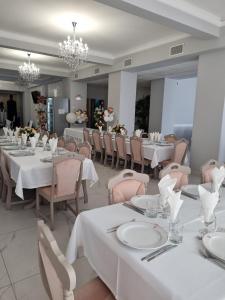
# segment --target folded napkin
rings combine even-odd
[[[170,218],[171,222],[175,222],[177,218],[178,214],[183,203],[183,200],[180,199],[181,193],[181,191],[177,192],[174,192],[170,186],[168,189],[169,194],[168,199],[168,201],[167,199],[170,209]]]
[[[8,129],[8,133],[11,139],[13,137],[14,133],[14,131],[10,129]]]
[[[34,137],[30,137],[31,148],[34,149],[35,149],[37,142],[36,138]]]
[[[136,131],[135,129],[135,136],[140,137],[141,137],[142,130],[141,129],[137,129]]]
[[[16,127],[15,133],[14,134],[17,140],[19,137],[20,127]]]
[[[48,136],[46,135],[45,134],[42,138],[43,146],[45,147],[46,144],[48,140]]]
[[[38,142],[40,137],[40,133],[35,133],[34,137],[35,137],[36,141],[36,145]]]
[[[126,131],[125,130],[121,128],[120,131],[121,135],[126,135]]]
[[[58,138],[51,138],[50,140],[49,138],[49,143],[52,154],[53,152],[54,154],[57,148],[58,140]]]
[[[219,192],[220,187],[222,184],[225,178],[225,170],[224,166],[222,166],[219,168],[215,167],[212,171],[212,175],[213,187],[214,192]]]
[[[167,202],[170,192],[169,187],[172,191],[175,186],[177,181],[177,178],[171,178],[170,175],[167,175],[163,177],[158,184],[159,190],[161,197],[161,201],[163,208],[167,203]]]
[[[204,220],[205,222],[209,222],[212,220],[213,216],[214,210],[219,200],[219,193],[217,192],[210,193],[212,192],[210,192],[200,185],[198,187],[200,198],[202,205]]]
[[[8,128],[7,127],[3,127],[4,135],[7,136],[8,136]]]
[[[149,134],[151,142],[152,141],[154,141],[155,137],[155,133],[153,132]]]
[[[25,133],[26,134],[22,133],[22,136],[21,136],[23,144],[26,145],[27,141],[27,134]]]
[[[112,126],[108,126],[108,132],[111,133],[112,131]]]

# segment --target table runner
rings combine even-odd
[[[199,254],[199,249],[200,243],[196,237],[199,229],[202,225],[199,218],[200,202],[183,196],[184,201],[184,205],[181,210],[181,220],[185,223],[184,230],[184,240],[182,244],[166,253],[149,262],[139,260],[150,251],[140,251],[129,248],[121,244],[117,239],[115,233],[106,233],[106,229],[134,218],[160,224],[164,227],[167,227],[167,221],[162,219],[149,219],[125,207],[121,204],[113,205],[81,213],[77,218],[70,239],[67,250],[67,259],[72,263],[77,256],[77,251],[81,245],[84,249],[84,254],[88,259],[93,268],[101,279],[106,283],[118,300],[225,300],[225,271]],[[220,203],[218,209],[222,211],[217,214],[217,220],[219,224],[225,225],[225,217],[224,204]]]

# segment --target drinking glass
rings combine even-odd
[[[202,238],[203,238],[204,235],[208,233],[215,232],[217,227],[216,222],[216,218],[215,214],[212,214],[211,219],[210,217],[207,221],[205,218],[204,213],[201,218],[201,220],[204,225],[204,227],[199,230],[199,237]]]
[[[19,136],[17,139],[17,143],[20,150],[21,148],[22,140]]]
[[[169,238],[170,242],[175,243],[173,244],[178,244],[182,242],[183,240],[183,225],[180,224],[179,221],[179,220],[172,221],[170,218],[169,223]]]
[[[158,195],[156,196],[152,196],[147,200],[146,201],[146,208],[145,215],[150,218],[156,218],[158,214],[159,208],[159,199]]]

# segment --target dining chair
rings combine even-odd
[[[19,201],[13,200],[13,196],[15,196],[13,192],[14,187],[15,189],[16,184],[11,178],[9,168],[6,157],[2,151],[0,160],[1,162],[0,164],[3,181],[2,186],[2,201],[5,202],[6,206],[7,209],[11,209],[13,205],[20,205],[20,204],[24,205],[28,203],[30,203],[31,202],[27,200]]]
[[[69,142],[65,143],[65,144],[64,148],[69,151],[72,152],[76,152],[77,150],[77,146],[75,141],[73,141]]]
[[[114,167],[114,163],[116,152],[114,149],[112,139],[112,134],[108,133],[109,132],[104,132],[103,136],[103,140],[104,144],[105,154],[104,165],[106,165],[108,157],[111,157],[111,165],[112,169]]]
[[[165,160],[161,162],[160,163],[161,166],[164,167],[168,165],[173,162],[176,163],[181,164],[181,166],[184,162],[185,158],[188,148],[188,144],[189,142],[185,139],[183,138],[181,139],[175,143],[174,153],[172,159],[168,160]]]
[[[147,184],[149,183],[149,176],[145,174],[142,174],[132,170],[126,169],[119,173],[119,175],[117,175],[108,180],[108,188],[109,204],[117,203],[122,202],[129,201],[133,196],[138,195],[144,195],[146,191]]]
[[[120,160],[124,160],[124,169],[128,168],[127,167],[127,163],[129,159],[130,161],[130,155],[127,154],[126,143],[126,138],[125,136],[120,134],[116,134],[115,139],[116,151],[117,155],[116,168],[120,167],[119,166]]]
[[[70,263],[68,262],[58,246],[57,242],[54,237],[48,226],[44,224],[43,220],[38,220],[38,252],[39,266],[42,282],[49,299],[54,300],[115,300],[115,298],[107,287],[98,277],[85,284],[85,285],[79,288],[76,288],[76,274],[74,269]]]
[[[79,150],[78,149],[79,154],[83,155],[86,158],[91,159],[92,151],[92,147],[89,142],[85,142],[83,143],[79,145],[78,144],[78,148]]]
[[[164,140],[169,143],[175,143],[177,140],[177,138],[175,134],[169,134],[164,136]]]
[[[104,150],[102,144],[101,135],[99,131],[98,130],[94,130],[92,131],[92,135],[94,150],[94,160],[96,160],[96,157],[97,153],[100,153],[101,159],[101,163],[103,163],[103,156]]]
[[[90,133],[88,129],[86,128],[84,128],[83,131],[83,141],[85,142],[89,142],[87,143],[91,144]]]
[[[64,137],[60,137],[58,138],[58,142],[57,146],[62,148],[65,147],[65,142]]]
[[[212,170],[217,167],[220,167],[220,165],[218,161],[213,159],[212,159],[208,161],[201,167],[201,183],[204,184],[202,183],[207,183],[212,182]]]
[[[131,138],[130,136],[130,141],[131,159],[131,169],[135,168],[134,167],[134,164],[137,164],[141,166],[141,173],[145,172],[144,171],[144,166],[149,166],[150,164],[150,160],[144,158],[143,147],[142,143],[142,139],[140,137],[132,136]]]
[[[166,175],[170,175],[172,178],[176,178],[177,180],[175,187],[175,189],[180,189],[183,185],[187,185],[188,183],[188,178],[191,173],[191,169],[187,166],[183,166],[177,163],[171,163],[165,168],[160,171],[159,176],[160,179],[166,176]]]
[[[53,164],[52,183],[50,186],[38,188],[36,192],[36,210],[37,216],[41,216],[40,208],[40,197],[45,198],[50,204],[50,226],[53,231],[54,227],[54,203],[65,202],[66,207],[68,207],[76,216],[79,212],[78,201],[81,183],[82,175],[82,164],[84,157],[76,153],[68,153],[61,156],[55,157],[53,159]],[[75,204],[76,210],[70,205],[69,200],[74,200]],[[43,214],[42,217],[46,219]]]

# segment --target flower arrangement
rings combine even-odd
[[[28,127],[23,127],[25,128],[20,128],[18,136],[22,136],[22,134],[27,134],[28,138],[33,137],[35,135],[36,131],[34,128]]]
[[[88,119],[87,112],[82,110],[83,109],[77,109],[79,110],[75,111],[76,118],[76,122],[80,124],[85,123],[83,122],[87,122]]]
[[[108,109],[104,111],[104,121],[107,122],[112,122],[114,119],[114,112],[112,107],[108,107]]]
[[[102,109],[98,108],[96,108],[94,114],[95,125],[98,129],[102,128],[101,129],[105,126],[104,115],[104,111]]]
[[[36,118],[36,122],[38,126],[41,130],[47,130],[47,124],[46,103],[46,97],[42,96],[38,96],[37,99],[37,103],[35,105]]]
[[[127,132],[124,124],[117,123],[114,127],[113,125],[112,132],[118,133],[116,134],[121,134],[125,135],[126,133]]]

